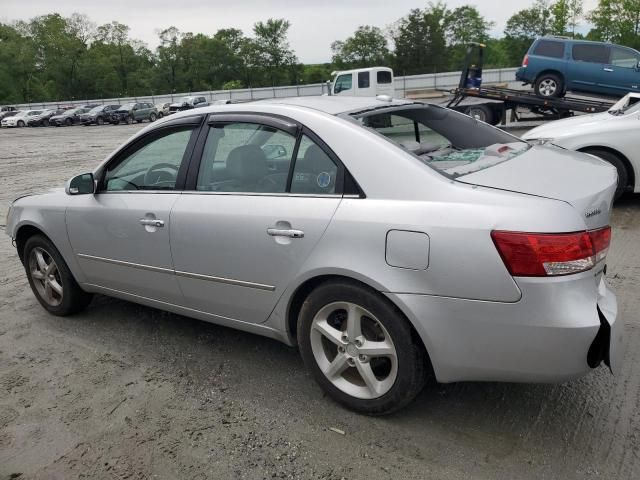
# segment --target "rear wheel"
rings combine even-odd
[[[629,182],[629,173],[625,164],[619,155],[607,150],[592,148],[590,149],[581,150],[584,152],[598,157],[614,166],[616,168],[618,175],[618,185],[615,193],[614,200],[618,199],[626,192]]]
[[[35,235],[28,239],[24,248],[24,262],[29,283],[37,299],[46,310],[55,315],[64,316],[79,312],[90,303],[92,295],[83,291],[78,285],[61,255],[56,248],[45,236]]]
[[[155,113],[151,113],[149,117],[149,121],[152,122],[154,122],[156,119],[156,115]]]
[[[99,116],[98,118],[97,116],[96,123],[98,125],[102,125],[104,124],[104,120],[103,117]]]
[[[65,125],[67,126],[71,126],[73,125],[73,121],[69,118],[68,117],[65,121]]]
[[[42,122],[42,126],[44,127],[48,127],[50,124],[49,125],[49,121],[48,119],[44,119]]]
[[[484,105],[473,105],[468,107],[465,113],[471,117],[486,123],[493,124],[494,118],[492,109]]]
[[[158,112],[158,117],[156,118],[160,119],[163,118],[164,114],[162,112]]]
[[[133,116],[128,116],[126,119],[126,123],[130,125],[133,124],[134,119]]]
[[[24,121],[21,120],[17,122],[17,126],[21,128],[26,126],[25,125]]]
[[[391,413],[410,403],[422,389],[425,379],[425,363],[421,348],[414,343],[410,326],[406,320],[384,297],[353,282],[342,281],[322,284],[311,293],[302,306],[298,321],[298,341],[303,359],[319,384],[333,399],[353,410],[370,415],[379,415]]]
[[[535,93],[539,96],[545,98],[558,98],[564,96],[564,85],[560,76],[553,73],[542,73],[536,80],[534,87]]]

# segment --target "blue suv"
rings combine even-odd
[[[561,37],[543,37],[534,41],[524,58],[522,66],[516,73],[516,80],[533,85],[537,95],[543,97],[563,97],[567,90],[578,91],[614,96],[623,96],[630,92],[640,92],[640,52],[630,48],[606,43],[569,39]]]

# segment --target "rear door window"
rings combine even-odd
[[[542,40],[537,43],[534,49],[533,54],[546,57],[559,58],[563,58],[564,54],[564,43],[556,41]]]
[[[369,88],[370,84],[370,72],[359,72],[358,75],[358,88],[362,89],[365,88]]]
[[[575,44],[572,49],[572,55],[574,60],[584,62],[605,64],[609,63],[610,47],[606,45],[594,44]]]
[[[391,72],[387,71],[378,71],[377,74],[377,83],[380,84],[388,84],[392,83],[392,77]]]

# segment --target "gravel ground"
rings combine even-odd
[[[0,478],[197,479],[213,478],[372,479],[477,478],[481,479],[640,478],[640,256],[640,197],[630,195],[615,208],[613,245],[609,257],[609,279],[618,292],[621,319],[626,323],[626,352],[622,374],[615,378],[602,367],[581,380],[559,385],[475,383],[429,385],[413,405],[392,417],[367,418],[343,409],[324,396],[304,368],[297,352],[275,341],[113,299],[98,296],[85,313],[69,318],[50,317],[36,302],[8,236],[0,236]],[[141,126],[0,130],[0,211],[3,220],[9,202],[20,194],[62,185],[69,176],[88,170]]]

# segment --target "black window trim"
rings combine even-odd
[[[143,135],[134,139],[123,147],[115,154],[111,158],[107,163],[103,165],[97,173],[98,194],[133,193],[150,193],[154,192],[165,193],[172,193],[184,191],[186,181],[187,173],[192,160],[195,146],[201,132],[204,115],[182,117],[166,122]],[[108,191],[104,183],[107,170],[116,166],[122,162],[132,154],[149,144],[155,140],[177,131],[188,130],[191,126],[192,132],[183,156],[178,173],[175,186],[173,190],[138,190]]]
[[[281,196],[304,197],[343,196],[365,198],[364,193],[337,155],[325,142],[310,129],[304,125],[288,117],[276,114],[238,111],[233,113],[227,112],[211,113],[201,128],[196,140],[189,164],[184,187],[184,191],[190,193],[234,195],[251,196]],[[296,138],[288,173],[286,191],[278,193],[244,192],[205,192],[197,190],[197,180],[208,134],[212,125],[226,123],[256,123],[278,129],[290,134]],[[324,152],[337,166],[336,191],[332,194],[325,195],[317,194],[291,193],[291,183],[302,135],[306,135],[321,148]]]

